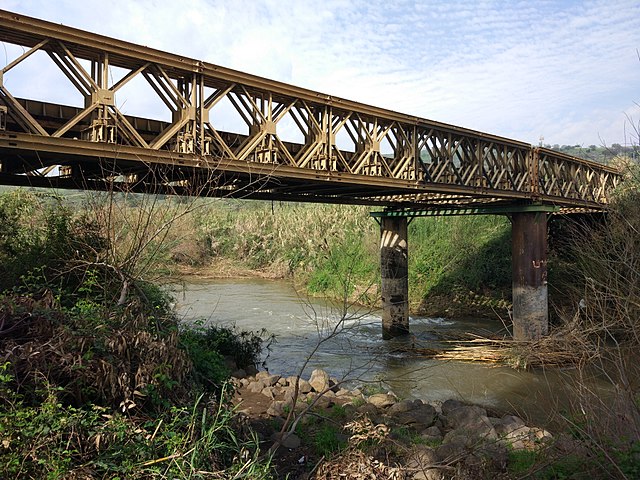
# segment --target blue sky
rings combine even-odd
[[[71,0],[0,0],[1,8],[119,38],[377,106],[538,144],[541,135],[548,144],[627,144],[633,141],[627,119],[640,120],[640,20],[640,0],[546,1],[441,1],[251,0],[192,0],[185,2],[158,0],[75,1]],[[27,84],[17,76],[6,80],[8,88],[36,89],[41,96],[55,95],[45,73],[40,76],[41,85]],[[133,106],[137,96],[132,90],[130,99],[117,99]],[[6,56],[0,62],[10,60],[13,50],[5,46]]]

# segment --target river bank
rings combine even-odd
[[[181,218],[174,232],[170,232],[166,243],[171,246],[166,266],[172,270],[225,278],[252,276],[263,278],[288,278],[306,295],[338,298],[369,305],[379,301],[379,227],[371,218],[367,207],[354,206],[276,203],[272,205],[261,202],[220,200],[205,202]],[[505,217],[451,217],[447,218],[419,218],[409,226],[409,302],[411,311],[442,315],[453,308],[456,314],[496,317],[495,311],[506,314],[509,302],[511,281],[510,254],[510,225]]]
[[[253,376],[234,380],[236,389],[233,402],[238,412],[257,433],[265,449],[273,452],[273,460],[279,478],[301,479],[346,478],[440,480],[446,478],[467,479],[488,478],[515,478],[533,471],[559,474],[558,464],[551,470],[548,465],[584,449],[577,441],[564,434],[552,435],[549,431],[532,425],[515,415],[468,404],[452,399],[441,402],[426,402],[420,399],[400,399],[392,391],[376,392],[366,385],[353,389],[346,389],[343,382],[330,376],[326,371],[317,369],[306,379],[295,376],[285,377],[262,370]]]

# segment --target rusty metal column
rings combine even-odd
[[[513,339],[523,341],[536,340],[548,333],[548,303],[547,280],[547,213],[543,212],[512,213],[512,264],[513,278],[512,285],[513,307]]]
[[[407,221],[407,217],[383,217],[381,219],[381,242],[380,246],[381,274],[382,320],[382,329],[383,339],[388,339],[409,333],[408,280]]]

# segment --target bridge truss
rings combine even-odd
[[[0,72],[0,184],[106,189],[300,201],[365,204],[401,208],[462,208],[491,205],[545,203],[568,209],[601,209],[621,177],[615,169],[525,143],[370,106],[251,75],[212,64],[5,11],[0,11],[0,40],[23,48]],[[73,106],[14,96],[9,88],[11,75],[23,62],[36,57],[41,61],[53,62],[78,92],[79,105]],[[162,101],[169,121],[127,115],[123,110],[127,99],[119,97],[131,81],[142,78],[150,87],[150,94]],[[232,129],[224,129],[230,115],[237,121]]]

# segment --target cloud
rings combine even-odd
[[[145,0],[133,1],[115,0],[108,5],[94,0],[81,1],[7,0],[4,8],[11,10],[215,63],[331,94],[387,108],[534,143],[543,135],[547,143],[598,144],[603,137],[609,143],[624,143],[626,114],[637,115],[632,103],[640,100],[636,89],[640,82],[640,4],[634,0],[607,0],[514,2],[505,0],[443,2],[439,1],[353,1],[341,0],[313,1],[255,0],[247,3],[228,0],[194,0],[184,3]],[[133,89],[128,104],[138,110],[151,107],[136,105]],[[46,80],[36,87],[46,95]]]

